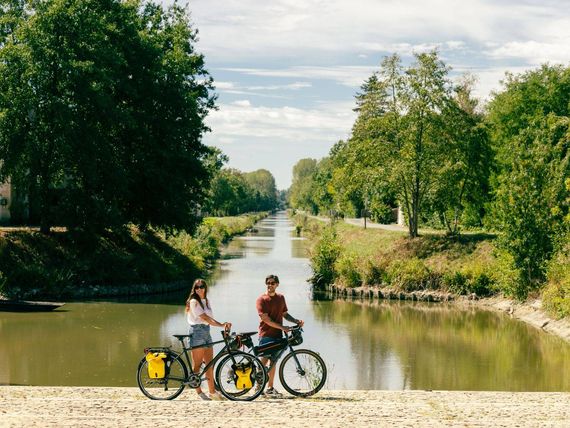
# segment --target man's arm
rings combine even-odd
[[[276,322],[271,319],[267,313],[262,313],[258,316],[260,316],[261,321],[272,327],[279,329],[283,331],[287,332],[291,329],[288,327],[286,327],[281,324]]]
[[[287,312],[286,311],[283,315],[283,317],[284,319],[300,326],[301,327],[303,327],[304,323],[304,321],[299,319],[297,319],[292,316]]]

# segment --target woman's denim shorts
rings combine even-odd
[[[196,324],[191,327],[190,332],[190,345],[192,348],[199,347],[210,347],[213,345],[203,346],[204,345],[213,342],[210,333],[210,325],[200,324]]]

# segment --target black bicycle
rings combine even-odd
[[[251,342],[251,332],[238,335],[222,331],[223,340],[207,344],[210,345],[224,343],[224,346],[207,365],[202,365],[200,373],[195,373],[188,352],[193,347],[185,345],[185,341],[190,335],[174,335],[180,342],[182,346],[182,352],[176,352],[170,347],[151,347],[144,350],[145,356],[139,363],[137,371],[137,383],[144,395],[153,400],[171,400],[179,396],[186,386],[197,388],[205,379],[204,375],[209,368],[218,364],[215,374],[215,383],[220,392],[230,400],[245,401],[253,400],[261,394],[267,381],[265,368],[259,359],[254,355],[238,350],[241,345],[242,337],[248,337]]]
[[[302,345],[303,340],[301,327],[297,326],[291,328],[290,333],[285,333],[285,337],[277,341],[261,346],[254,346],[251,337],[254,333],[246,333],[247,336],[238,337],[237,345],[242,345],[249,349],[257,357],[267,357],[273,354],[275,357],[271,359],[269,367],[266,367],[266,372],[270,371],[279,360],[281,361],[278,369],[280,382],[286,391],[293,395],[303,397],[312,396],[322,389],[325,384],[327,375],[327,369],[324,361],[317,352],[307,349],[293,349],[294,346]],[[281,360],[279,359],[288,351],[290,352]],[[217,367],[219,372],[221,367]]]

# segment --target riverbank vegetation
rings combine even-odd
[[[423,235],[413,240],[408,239],[404,233],[375,229],[364,229],[341,222],[331,224],[308,219],[303,214],[296,214],[295,221],[303,224],[303,230],[313,242],[310,252],[310,256],[313,273],[312,282],[318,288],[323,288],[332,283],[347,287],[373,286],[382,287],[390,287],[397,291],[407,292],[433,290],[465,295],[489,296],[510,285],[509,278],[512,273],[494,254],[494,236],[482,233],[461,235],[453,238],[440,234]]]
[[[152,292],[154,284],[174,283],[179,281],[183,285],[204,273],[219,255],[219,247],[233,237],[249,229],[267,214],[260,214],[218,218],[210,217],[203,220],[193,235],[183,231],[174,234],[154,229],[142,229],[133,225],[121,229],[109,230],[96,235],[87,235],[73,231],[57,230],[49,234],[44,234],[37,231],[21,230],[2,232],[0,236],[0,268],[2,275],[0,293],[10,298],[53,298],[58,299],[129,294]]]
[[[398,287],[441,287],[452,290],[485,294],[499,291],[519,299],[544,291],[545,306],[558,317],[570,314],[570,272],[567,267],[570,227],[570,68],[557,65],[546,65],[517,76],[507,73],[501,91],[493,94],[491,100],[483,107],[473,95],[476,78],[467,75],[451,83],[448,66],[433,52],[416,54],[414,63],[404,68],[397,54],[384,59],[379,70],[364,82],[356,98],[357,117],[350,138],[333,146],[328,157],[319,160],[301,159],[294,168],[290,197],[291,207],[334,218],[366,215],[381,223],[395,221],[394,208],[401,207],[408,230],[408,239],[370,230],[356,239],[350,237],[356,234],[340,227],[323,233],[315,247],[315,252],[323,251],[323,260],[314,260],[316,285],[330,280],[332,273],[319,270],[325,265],[334,270],[334,276],[348,285],[384,281]],[[420,226],[438,228],[447,232],[439,236],[420,236]],[[336,250],[338,257],[331,263]]]

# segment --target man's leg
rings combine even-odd
[[[267,387],[269,388],[273,388],[274,379],[276,371],[276,365],[274,365],[268,373],[268,380]],[[260,359],[263,365],[267,367],[268,367],[267,362],[268,364],[269,359],[265,357],[261,357]]]

